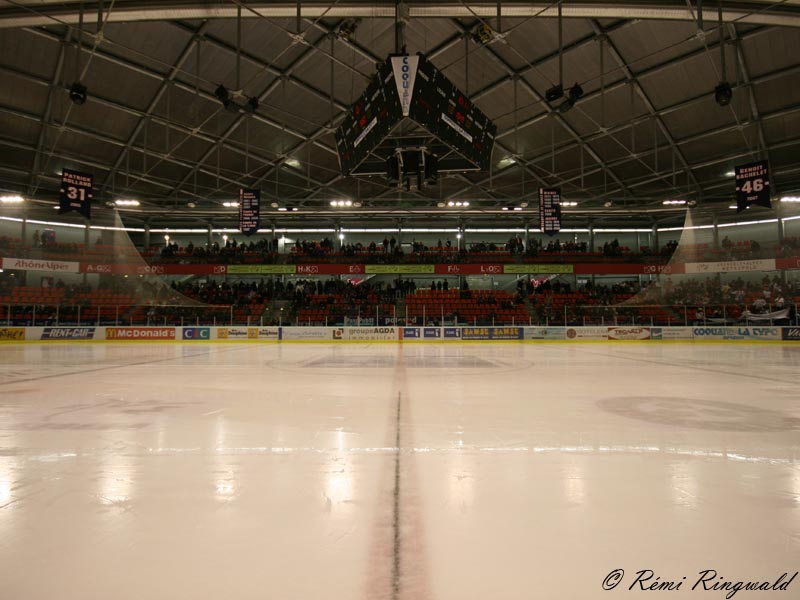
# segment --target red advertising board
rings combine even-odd
[[[776,259],[776,265],[777,269],[781,270],[794,269],[800,269],[800,257],[793,257],[791,258],[782,258]]]
[[[363,264],[298,264],[296,267],[296,275],[336,275],[365,274],[365,268]]]
[[[221,275],[227,273],[227,265],[211,264],[177,264],[155,265],[129,264],[114,264],[80,263],[80,272],[90,274],[94,273],[101,274],[153,275]]]

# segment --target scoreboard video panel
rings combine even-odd
[[[399,100],[394,86],[392,69],[385,61],[380,67],[364,93],[351,108],[350,112],[336,132],[336,142],[343,174],[348,175],[357,165],[361,163],[381,140],[386,137],[392,128],[402,117]]]
[[[424,57],[420,57],[410,117],[477,166],[483,170],[488,169],[496,132],[496,128],[482,112],[437,69]]]
[[[379,65],[377,73],[336,132],[336,141],[343,174],[349,175],[404,117],[402,109],[406,109],[408,117],[419,124],[465,159],[470,165],[464,167],[482,170],[488,170],[497,127],[423,55],[412,56],[394,56]]]

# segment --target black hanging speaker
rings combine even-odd
[[[728,82],[724,81],[715,87],[714,94],[715,100],[719,106],[724,107],[729,105],[732,100],[733,91],[731,86]]]
[[[78,82],[74,82],[70,88],[69,95],[72,102],[77,105],[83,105],[86,101],[88,96],[87,91],[88,93],[87,87],[82,84]]]

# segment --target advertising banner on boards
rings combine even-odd
[[[95,327],[43,327],[40,340],[56,340],[60,339],[71,340],[86,340],[93,339],[95,334]]]
[[[175,340],[176,336],[176,329],[173,327],[108,327],[106,330],[106,340],[148,341],[169,340]]]
[[[25,341],[25,328],[19,327],[4,327],[0,329],[0,341]]]
[[[461,334],[462,340],[518,340],[522,339],[522,327],[464,327]]]
[[[331,328],[319,327],[283,327],[281,330],[281,339],[289,341],[325,341],[339,339],[334,336],[335,330]]]
[[[357,341],[394,341],[398,340],[398,329],[395,327],[346,327],[344,331],[343,339]]]
[[[528,340],[565,340],[565,336],[566,328],[562,327],[523,327],[523,339]]]
[[[776,340],[781,339],[781,328],[777,327],[696,327],[692,329],[694,339],[721,340]]]
[[[648,340],[651,336],[650,327],[634,327],[630,326],[626,327],[615,327],[608,327],[608,338],[611,340]]]
[[[566,338],[569,340],[608,340],[608,327],[580,327],[576,328],[566,328]]]

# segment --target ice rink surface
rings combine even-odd
[[[800,345],[603,344],[369,345],[188,344],[178,345],[0,345],[0,598],[11,600],[165,599],[394,600],[508,600],[654,597],[633,584],[638,570],[651,569],[655,580],[685,583],[667,597],[724,598],[726,591],[691,589],[701,570],[715,569],[722,581],[773,581],[800,568]],[[734,598],[798,598],[800,575],[784,593],[740,591]],[[603,591],[603,581],[615,568],[626,571],[616,590]]]

